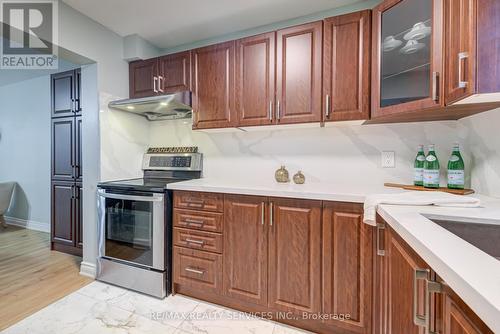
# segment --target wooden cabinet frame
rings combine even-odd
[[[380,102],[381,90],[380,86],[381,72],[381,35],[382,13],[406,0],[386,0],[373,9],[372,24],[372,86],[372,101],[371,105],[372,115],[372,119],[385,116],[407,112],[418,112],[424,109],[440,107],[444,107],[443,89],[444,85],[443,68],[443,0],[432,0],[433,4],[432,31],[431,66],[431,72],[429,97],[425,99],[384,107],[380,107]]]

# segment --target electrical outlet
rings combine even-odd
[[[393,151],[383,151],[381,155],[382,167],[383,168],[395,168],[395,152]]]

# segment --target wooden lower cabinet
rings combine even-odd
[[[377,221],[380,228],[374,249],[378,254],[375,259],[374,310],[378,310],[374,315],[374,334],[414,333],[419,334],[433,333],[440,334],[488,334],[493,333],[484,323],[434,271],[415,252],[401,237],[384,222],[382,218],[378,216]]]
[[[221,276],[222,268],[222,260],[220,255],[207,252],[189,249],[175,246],[174,249],[174,282],[193,288],[214,293],[220,293],[222,286]]]
[[[372,227],[362,223],[362,205],[305,200],[226,194],[223,198],[223,226],[222,230],[223,245],[221,254],[190,249],[188,245],[177,242],[174,248],[174,292],[248,312],[258,312],[277,321],[318,333],[371,333],[372,238],[373,234]],[[174,212],[174,225],[195,229],[185,224],[186,212],[191,212],[189,216],[202,216],[208,212],[185,210],[182,198],[200,198],[204,195],[188,192],[175,192],[174,197],[179,196]]]
[[[268,229],[266,222],[267,218],[267,198],[250,196],[234,195],[227,195],[224,202],[225,211],[224,244],[224,265],[223,280],[224,294],[228,297],[241,301],[266,306],[268,302]]]
[[[319,313],[321,309],[321,201],[315,201],[275,198],[270,198],[269,237],[269,299],[268,306],[277,310],[299,314],[303,312]]]
[[[340,329],[354,333],[371,333],[372,311],[372,270],[373,266],[372,245],[372,227],[363,223],[363,208],[360,204],[326,202],[323,204],[322,267],[323,288],[322,309],[324,314],[332,315],[331,319],[326,320],[327,324],[332,325]]]
[[[442,289],[442,293],[438,295],[435,300],[436,316],[435,325],[436,323],[436,333],[443,334],[494,334],[484,323],[461,299],[443,280],[438,277],[438,281],[441,283]]]
[[[415,273],[418,271],[427,272],[427,278],[430,279],[430,267],[401,239],[390,228],[386,228],[384,235],[385,239],[385,260],[383,263],[381,273],[383,278],[380,280],[382,292],[381,296],[385,302],[382,312],[383,329],[381,333],[385,333],[426,334],[423,326],[417,326],[414,322],[414,315],[424,318],[424,312],[425,288],[423,280],[419,280],[415,292],[414,288]],[[414,311],[414,302],[418,307]]]

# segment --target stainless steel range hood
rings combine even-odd
[[[133,99],[127,99],[110,102],[108,107],[112,109],[138,114],[145,117],[150,121],[155,121],[181,119],[192,118],[191,96],[191,92],[186,91],[173,94],[143,98]]]

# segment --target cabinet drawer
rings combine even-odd
[[[218,253],[222,253],[222,247],[223,242],[221,234],[212,233],[179,228],[174,228],[173,241],[174,239],[174,245],[178,246],[185,247],[213,252]]]
[[[174,194],[174,207],[178,208],[191,209],[211,211],[218,212],[223,212],[223,195],[214,193],[192,192],[176,191]]]
[[[201,230],[211,232],[222,232],[223,226],[223,213],[208,212],[178,209],[174,209],[173,216],[173,220],[174,226],[183,228],[187,228]]]
[[[174,247],[173,261],[174,263],[174,283],[193,288],[197,288],[216,293],[220,293],[222,284],[222,256],[216,254],[178,247]]]

